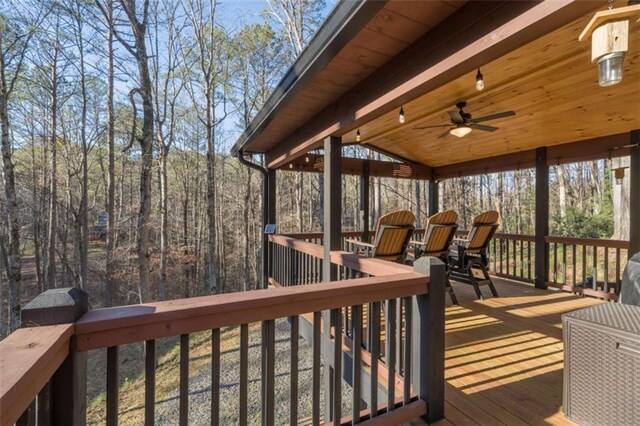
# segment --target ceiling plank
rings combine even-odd
[[[267,153],[268,167],[277,167],[317,146],[324,137],[343,134],[398,107],[406,102],[447,83],[481,65],[497,58],[583,15],[594,8],[594,3],[567,0],[548,2],[510,2],[498,5],[494,2],[469,2],[421,39],[363,81]],[[470,17],[479,17],[474,22]]]

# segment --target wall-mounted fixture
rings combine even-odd
[[[361,140],[361,134],[359,129],[357,129],[356,136],[356,142],[360,142]]]
[[[592,51],[591,58],[593,63],[597,63],[599,85],[603,87],[609,86],[619,83],[623,77],[623,65],[625,53],[628,49],[629,23],[629,18],[640,13],[640,4],[596,12],[579,37],[580,42],[592,39]]]
[[[620,168],[613,169],[614,175],[616,182],[617,185],[622,185],[625,175],[625,169],[629,167],[618,167]]]
[[[483,74],[481,73],[480,68],[478,68],[476,76],[476,81],[475,86],[478,91],[482,91],[484,89],[485,85],[483,78]]]
[[[404,111],[402,105],[399,112],[399,122],[400,124],[404,124],[405,122],[405,116]]]

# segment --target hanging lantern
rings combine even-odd
[[[620,167],[613,170],[614,173],[614,177],[617,185],[622,185],[625,175],[625,169],[628,167]]]
[[[640,13],[640,4],[597,12],[593,17],[578,38],[579,42],[592,38],[592,52],[591,56],[592,62],[597,64],[599,85],[603,87],[614,85],[620,82],[623,77],[623,66],[625,54],[628,50],[629,18],[634,15]]]

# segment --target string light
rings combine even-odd
[[[361,134],[359,129],[357,129],[356,136],[356,142],[360,142],[361,140]]]
[[[305,162],[308,163],[310,162],[310,158],[307,156],[305,156]]]
[[[405,116],[404,111],[402,106],[401,106],[399,114],[399,122],[400,124],[404,124],[405,122]]]
[[[484,89],[485,85],[483,78],[483,76],[480,70],[480,68],[478,68],[476,76],[476,88],[478,91],[482,91]]]

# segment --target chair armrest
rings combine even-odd
[[[365,242],[357,240],[352,239],[348,239],[344,241],[348,242],[347,243],[355,245],[364,247],[373,248],[375,247],[375,245]]]

